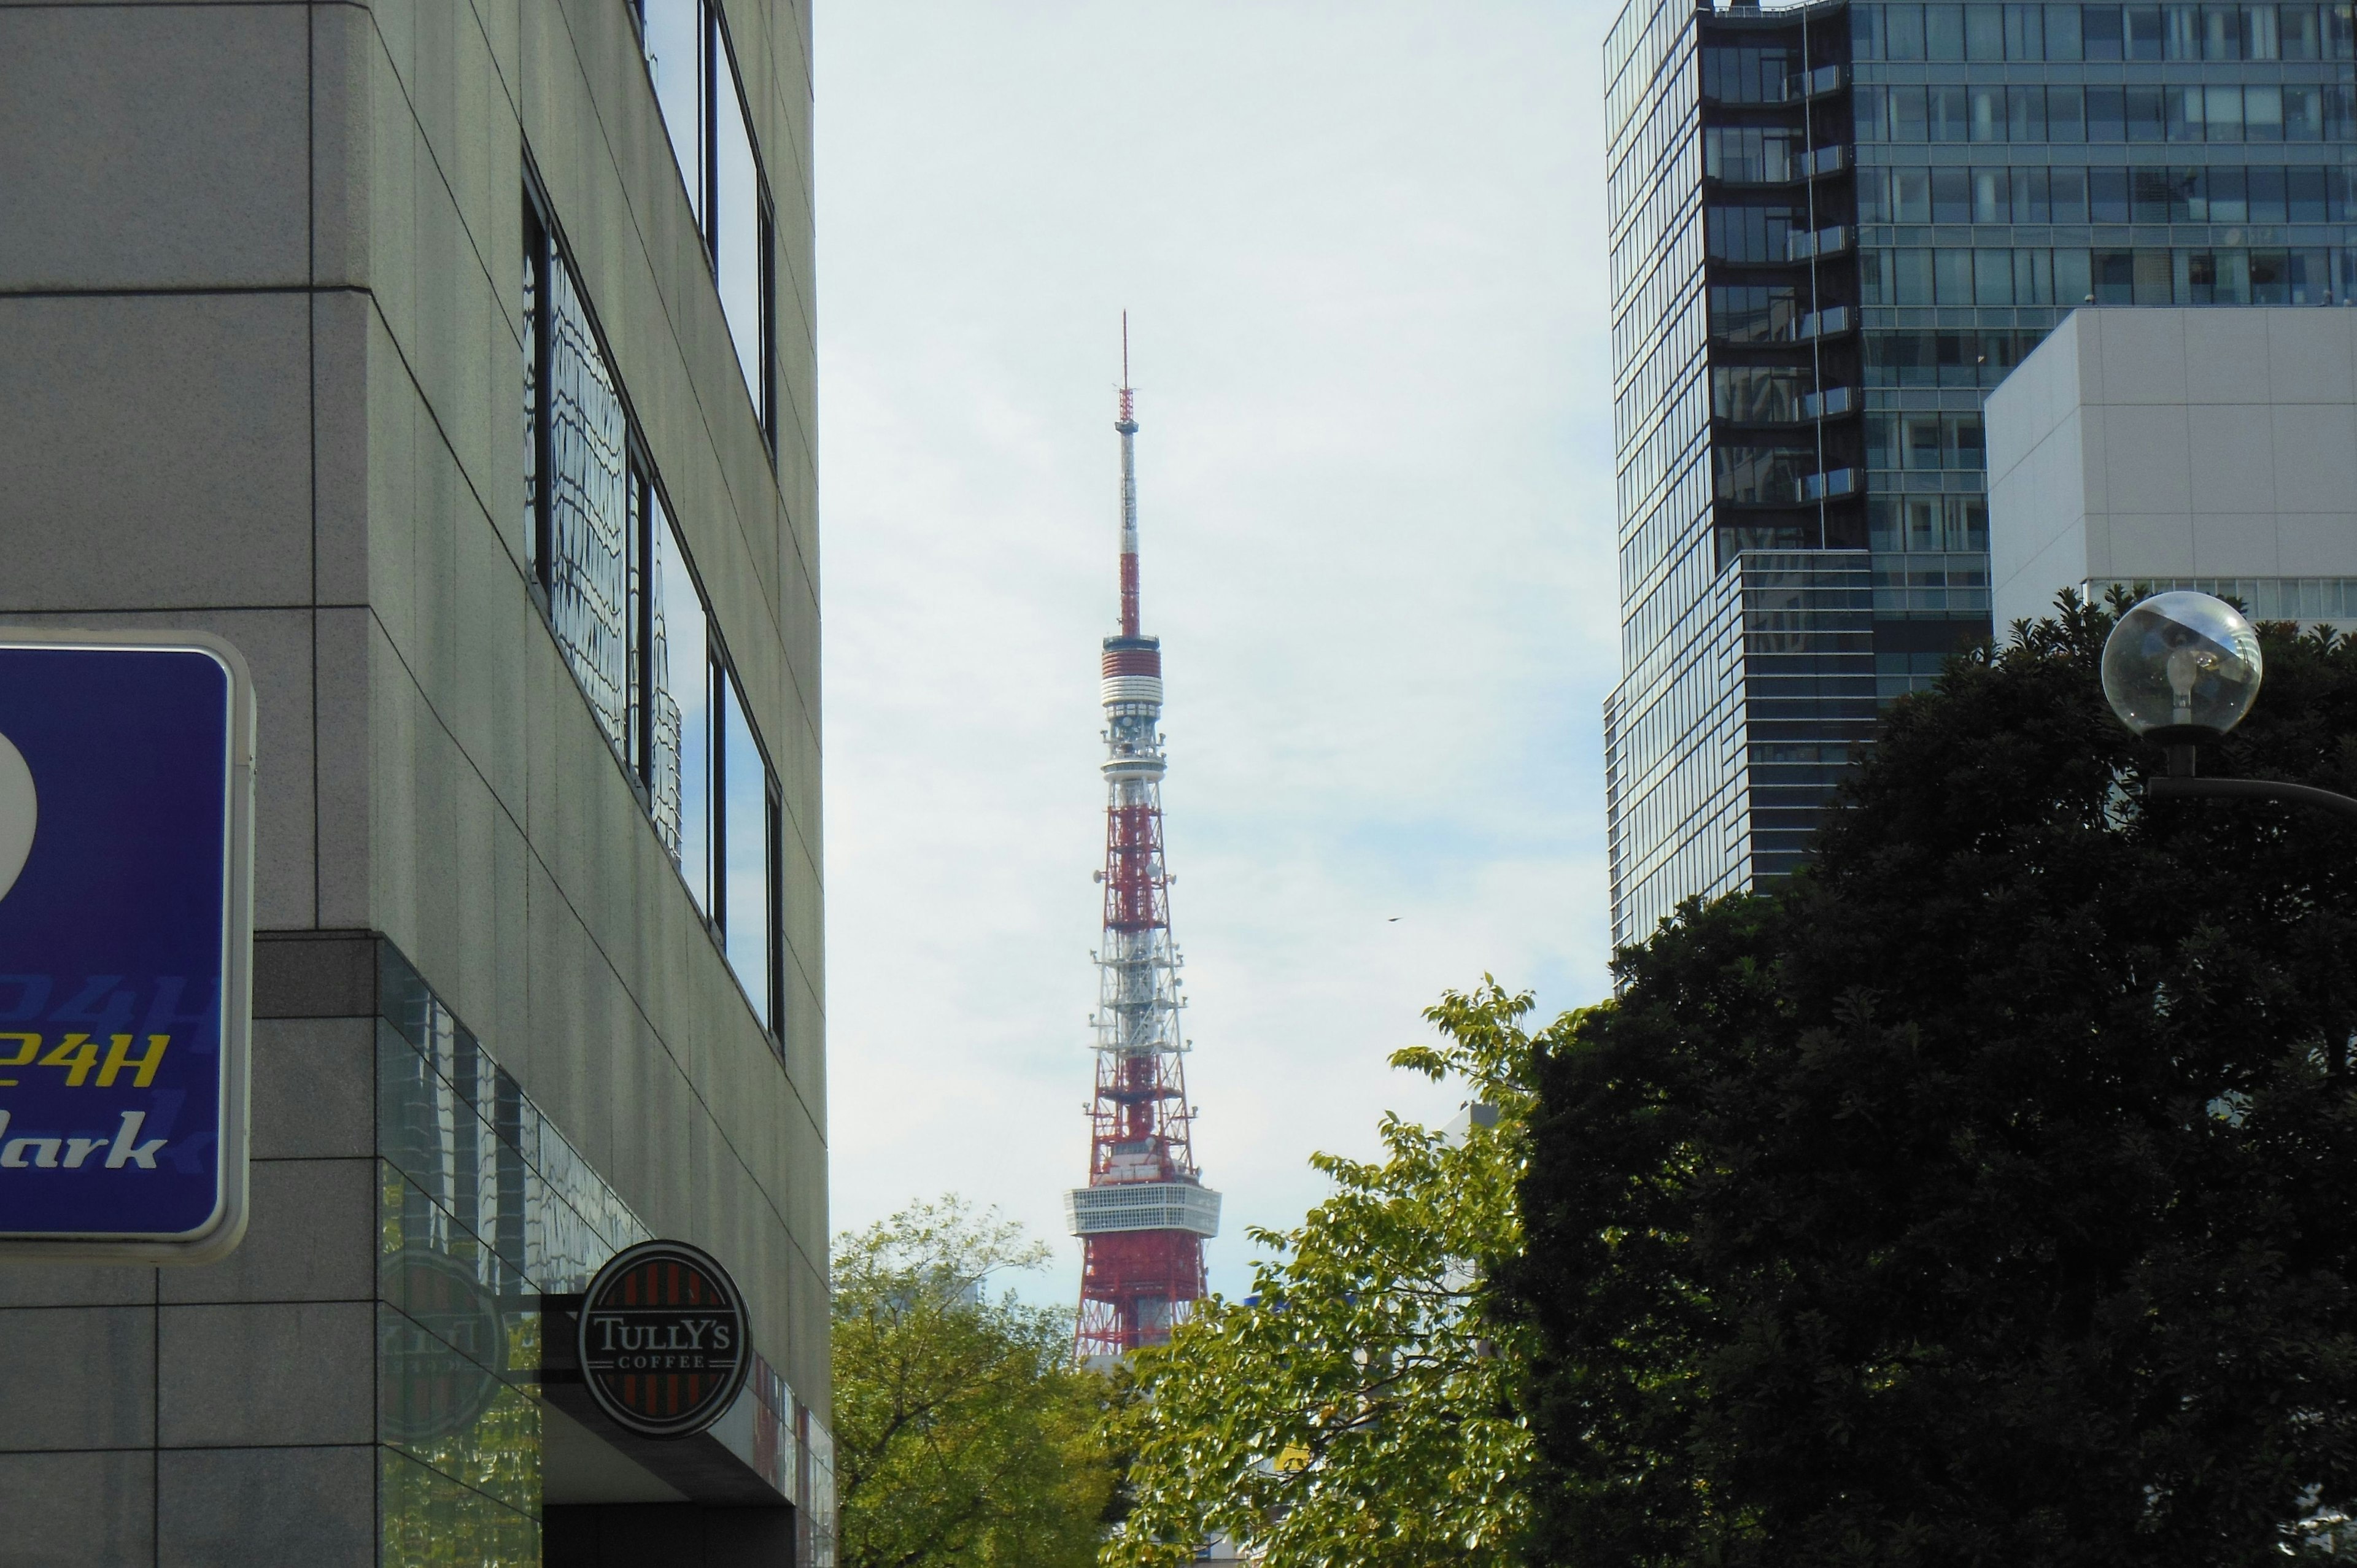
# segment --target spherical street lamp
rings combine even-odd
[[[2116,624],[2104,645],[2101,671],[2104,693],[2123,725],[2158,744],[2199,744],[2219,738],[2244,719],[2255,697],[2263,677],[2263,660],[2255,629],[2237,609],[2221,599],[2195,591],[2163,592],[2135,606]]]
[[[2175,590],[2144,599],[2121,617],[2107,639],[2101,660],[2102,687],[2115,714],[2129,730],[2168,749],[2169,775],[2150,779],[2147,794],[2153,799],[2197,797],[2261,799],[2312,805],[2357,816],[2357,798],[2299,784],[2265,780],[2198,777],[2197,747],[2222,738],[2247,715],[2260,687],[2264,666],[2256,631],[2242,613],[2220,598],[2195,592]]]

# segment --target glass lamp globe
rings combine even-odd
[[[2200,592],[2172,591],[2147,598],[2126,612],[2110,633],[2102,656],[2102,683],[2108,701],[2122,723],[2139,735],[2164,744],[2212,740],[2231,730],[2248,712],[2262,682],[2263,664],[2257,636],[2249,620],[2224,601]]]

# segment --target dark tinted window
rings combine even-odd
[[[2089,171],[2089,197],[2091,220],[2095,222],[2124,223],[2130,221],[2130,199],[2126,171],[2116,168],[2096,168]]]
[[[2119,60],[2126,57],[2121,11],[2117,6],[2092,5],[2082,8],[2084,59],[2091,60]]]

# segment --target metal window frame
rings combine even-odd
[[[694,211],[698,235],[716,296],[719,285],[721,216],[718,140],[722,95],[717,90],[725,66],[732,103],[740,117],[755,170],[758,282],[757,331],[759,371],[748,392],[773,471],[778,460],[776,289],[777,260],[775,207],[767,166],[721,0],[696,0],[701,47],[698,69],[697,169],[694,175]],[[643,53],[645,36],[644,0],[630,0],[628,8]],[[647,81],[650,98],[656,96],[651,73]],[[653,105],[659,121],[662,112],[658,99]]]
[[[626,579],[639,582],[637,613],[630,615],[627,711],[640,716],[626,725],[631,756],[615,757],[652,828],[653,532],[647,499],[659,499],[704,618],[705,635],[702,656],[708,683],[716,671],[740,693],[744,690],[694,556],[674,520],[678,517],[641,435],[643,428],[592,299],[575,270],[575,290],[598,351],[604,357],[625,417],[628,473],[639,522],[627,546]],[[525,239],[540,273],[534,297],[534,378],[538,392],[532,433],[535,469],[530,593],[554,641],[549,577],[553,568],[553,425],[547,392],[550,360],[550,271],[556,264],[572,268],[571,252],[527,148],[523,186]],[[779,776],[756,715],[747,703],[746,718],[763,771],[769,825],[770,939],[764,965],[769,1000],[764,1031],[783,1056],[782,794]],[[716,763],[707,779],[709,908],[697,904],[678,859],[665,851],[687,897],[734,978],[726,946],[726,811],[721,808],[726,750],[718,734],[725,716],[716,700],[711,718]],[[765,371],[774,375],[774,355],[764,354]]]

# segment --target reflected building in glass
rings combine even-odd
[[[1641,940],[1684,899],[1759,886],[1800,865],[1819,813],[1883,703],[1930,682],[1948,651],[1991,633],[1982,398],[2077,306],[2346,305],[2357,292],[2357,34],[2350,5],[1824,4],[1768,8],[1630,0],[1605,47],[1622,674],[1604,713],[1615,943]]]

